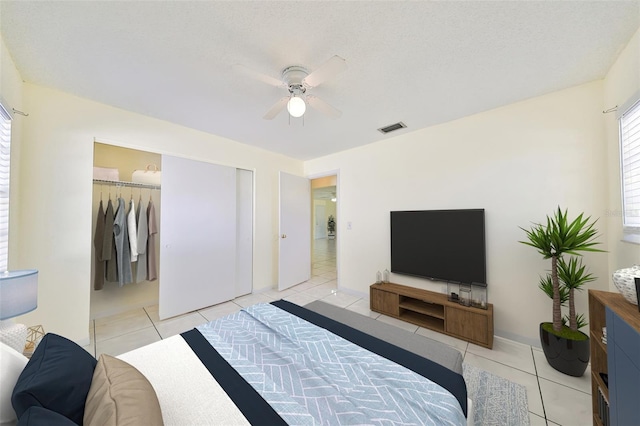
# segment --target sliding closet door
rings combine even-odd
[[[253,172],[249,170],[237,169],[236,178],[237,191],[236,206],[237,210],[236,219],[237,244],[235,297],[237,297],[248,294],[252,292],[253,285]]]
[[[236,169],[177,157],[162,156],[162,178],[160,263],[159,310],[160,320],[233,299],[235,294],[236,250]]]

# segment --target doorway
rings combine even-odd
[[[311,254],[312,276],[320,275],[326,278],[337,279],[337,257],[338,219],[337,208],[338,200],[337,196],[338,190],[337,176],[336,174],[311,179],[312,211],[312,225]]]

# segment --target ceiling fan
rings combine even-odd
[[[307,93],[309,89],[317,86],[348,68],[345,60],[336,54],[315,70],[310,73],[305,67],[296,65],[286,67],[282,72],[279,79],[257,72],[242,65],[234,65],[235,69],[273,86],[287,89],[289,94],[276,102],[262,118],[269,120],[273,119],[286,107],[291,117],[300,117],[304,115],[307,104],[317,110],[332,118],[337,118],[341,116],[341,112],[318,97]]]

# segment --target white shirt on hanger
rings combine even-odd
[[[127,217],[128,237],[130,246],[131,262],[137,262],[138,258],[137,241],[137,235],[136,214],[135,207],[133,199],[131,199],[129,211]]]

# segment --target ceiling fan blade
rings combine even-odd
[[[341,111],[335,108],[316,96],[312,95],[308,95],[306,99],[309,105],[313,108],[317,110],[331,118],[336,119],[342,115]]]
[[[279,87],[287,87],[285,83],[281,80],[259,72],[240,64],[233,65],[233,69],[252,78],[263,82],[272,86]]]
[[[342,57],[335,55],[303,79],[303,83],[309,87],[315,87],[343,71],[347,68],[346,61]]]
[[[270,120],[276,117],[286,106],[289,99],[289,97],[283,97],[273,105],[269,111],[262,117],[265,119]]]

